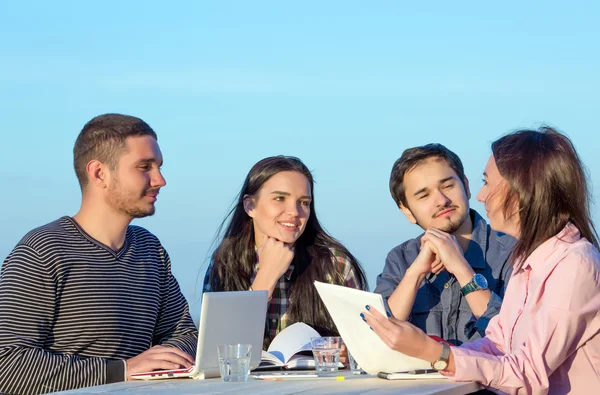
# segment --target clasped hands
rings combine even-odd
[[[442,270],[446,270],[450,273],[456,275],[463,272],[468,272],[472,270],[465,258],[462,250],[455,236],[434,228],[428,228],[425,232],[421,239],[420,251],[417,257],[408,269],[415,274],[426,275],[430,273],[439,274]]]

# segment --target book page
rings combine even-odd
[[[263,350],[261,356],[261,365],[263,362],[267,362],[274,365],[275,366],[283,366],[284,364],[285,363],[274,355],[268,352]]]
[[[293,355],[289,360],[287,364],[287,369],[299,369],[308,370],[315,369],[315,363],[314,358],[311,351],[311,355],[299,354]]]
[[[285,364],[286,364],[293,355],[301,351],[311,351],[311,337],[320,337],[320,334],[316,330],[304,323],[294,323],[280,332],[272,341],[267,351],[275,356]]]
[[[346,287],[323,283],[315,281],[315,285],[320,296],[323,301],[348,349],[361,368],[368,373],[376,375],[380,372],[399,372],[417,369],[427,369],[432,367],[429,362],[407,356],[391,349],[378,337],[360,317],[360,313],[366,310],[365,305],[371,305],[385,316],[386,312],[381,295]]]

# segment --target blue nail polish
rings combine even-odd
[[[374,328],[370,327],[371,330],[374,330],[372,329]]]
[[[368,305],[366,305],[366,309],[369,310],[370,310],[370,306]]]
[[[387,312],[387,316],[390,317],[392,316],[390,312]]]
[[[360,314],[360,315],[362,319],[362,320],[366,322],[366,321],[365,317],[363,313]]]

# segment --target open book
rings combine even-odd
[[[360,367],[369,374],[376,375],[380,372],[400,372],[419,369],[431,369],[431,363],[422,360],[407,356],[391,349],[378,337],[360,317],[360,313],[365,311],[365,305],[371,305],[385,316],[385,307],[381,295],[346,287],[323,283],[315,281],[315,285],[319,294],[332,318],[349,351]]]
[[[272,341],[267,351],[262,351],[261,363],[259,369],[279,368],[296,369],[314,369],[315,365],[311,345],[311,337],[320,337],[320,335],[315,329],[304,323],[294,323],[280,332]]]

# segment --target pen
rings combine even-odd
[[[432,369],[417,369],[415,370],[408,371],[405,373],[410,374],[415,374],[413,375],[422,374],[433,373],[437,372],[436,370]]]
[[[291,375],[290,376],[272,377],[256,377],[254,378],[269,381],[279,381],[302,380],[309,380],[313,379],[322,380],[332,380],[341,381],[345,380],[345,376],[328,376],[306,375],[299,375],[295,376]]]

